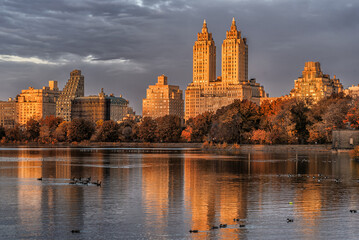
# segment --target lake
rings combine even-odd
[[[233,154],[224,152],[210,153],[195,149],[61,148],[0,148],[0,239],[7,239],[359,239],[359,213],[351,211],[359,209],[359,163],[351,159],[347,153],[335,154],[328,152],[284,152],[280,153],[258,152]],[[71,178],[91,178],[91,182],[101,182],[101,186],[94,184],[82,184],[71,181]],[[221,224],[227,224],[226,228],[210,229]],[[189,230],[199,230],[191,234]]]

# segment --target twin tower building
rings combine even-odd
[[[189,119],[207,111],[215,111],[224,106],[231,104],[234,100],[238,99],[242,100],[246,99],[254,102],[260,104],[260,99],[266,96],[263,86],[257,83],[255,79],[248,80],[248,47],[246,38],[242,38],[241,33],[237,28],[234,17],[230,29],[226,34],[226,38],[223,42],[222,47],[222,76],[216,77],[216,46],[212,37],[212,33],[208,32],[206,21],[204,20],[202,31],[197,34],[197,40],[193,47],[193,81],[188,86],[185,92],[185,104],[184,119]],[[182,97],[177,94],[177,99],[172,98],[178,93],[183,93],[177,88],[173,88],[176,86],[163,85],[162,77],[156,85],[158,90],[162,87],[168,89],[173,89],[175,93],[168,92],[168,99],[163,102],[168,101],[168,106],[163,107],[156,104],[150,99],[156,96],[159,103],[158,98],[164,94],[156,94],[156,89],[155,92],[152,85],[147,91],[147,97],[143,101],[143,117],[147,116],[155,118],[158,117],[159,110],[164,108],[169,110],[166,114],[171,114],[171,101],[179,102]],[[181,111],[180,106],[177,110],[172,109],[173,114]],[[183,118],[183,99],[182,102],[182,116],[178,115]],[[176,106],[181,104],[172,104]]]

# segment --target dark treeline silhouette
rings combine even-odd
[[[203,142],[228,143],[287,144],[326,143],[332,142],[332,130],[339,129],[359,129],[359,102],[341,94],[337,94],[322,100],[315,104],[311,103],[310,99],[278,99],[274,101],[265,101],[259,106],[247,100],[237,101],[216,111],[216,113],[206,112],[190,119],[183,125],[179,117],[169,115],[155,119],[145,117],[140,123],[130,120],[119,123],[112,121],[99,121],[95,123],[84,119],[75,119],[70,122],[62,121],[62,119],[51,116],[39,121],[31,119],[23,126],[16,125],[12,128],[6,128],[0,127],[0,138],[2,143],[36,142],[40,143],[77,142],[87,141],[96,142]]]

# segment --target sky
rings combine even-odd
[[[155,84],[159,75],[166,74],[170,85],[179,85],[183,91],[192,80],[192,48],[205,18],[209,30],[213,35],[217,50],[217,76],[221,76],[221,46],[233,17],[236,19],[237,27],[247,39],[249,55],[249,78],[256,78],[272,98],[288,94],[293,87],[295,79],[300,76],[306,61],[319,61],[323,72],[340,79],[345,88],[359,83],[359,1],[351,0],[297,0],[293,1],[277,0],[103,0],[30,0],[0,0],[0,101],[15,96],[28,87],[41,88],[48,85],[49,79],[58,81],[60,89],[64,87],[71,71],[79,68],[85,77],[85,95],[93,95],[99,93],[102,87],[107,94],[121,95],[129,100],[130,104],[138,114],[142,114],[142,100],[145,96],[148,85]]]

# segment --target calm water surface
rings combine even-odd
[[[307,152],[291,153],[271,153],[259,152],[247,154],[204,153],[198,150],[188,149],[95,149],[85,148],[75,149],[59,148],[55,149],[37,148],[0,148],[0,239],[7,239],[265,239],[359,239],[359,213],[350,213],[350,209],[359,209],[359,163],[351,160],[348,154],[314,153]],[[103,186],[69,184],[71,177],[91,177],[93,181],[100,180]],[[213,226],[222,224],[228,224],[227,228],[209,230]],[[198,233],[189,233],[189,229],[197,229]],[[287,223],[287,218],[293,219],[292,223]],[[70,232],[79,229],[80,233]],[[233,222],[234,217],[240,221]],[[246,226],[240,228],[239,223]],[[43,181],[37,180],[41,176]]]

